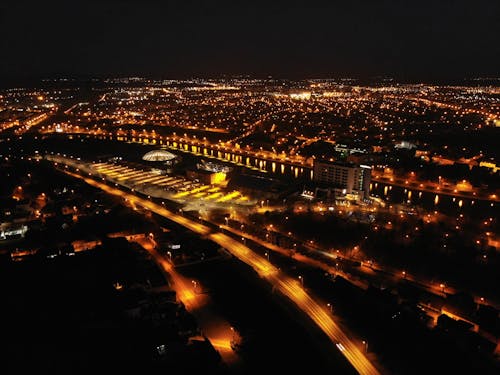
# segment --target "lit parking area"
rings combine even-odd
[[[95,163],[90,166],[103,177],[111,180],[128,187],[137,189],[155,187],[165,192],[172,199],[182,201],[194,200],[224,204],[251,204],[251,200],[238,191],[225,191],[221,187],[208,185],[203,184],[197,181],[193,181],[177,176],[169,176],[161,174],[153,170],[140,170],[123,164],[103,163]]]

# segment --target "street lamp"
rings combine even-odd
[[[267,252],[265,252],[265,255],[268,261],[270,261],[269,257],[269,253]]]
[[[329,308],[331,314],[332,312],[333,314],[333,306],[329,303],[327,303],[327,307]]]
[[[196,292],[197,287],[198,283],[194,280],[190,281],[192,282],[194,291]]]
[[[300,279],[301,285],[303,288],[304,286],[304,280],[302,276],[300,274],[298,277],[299,281]]]
[[[170,260],[172,260],[172,253],[169,251],[167,251],[167,255],[168,255]]]
[[[231,342],[230,340],[231,345],[234,345],[235,341],[235,331],[234,327],[231,326],[230,328],[231,332]]]
[[[440,286],[441,289],[444,294],[445,291],[445,284],[441,283]]]
[[[362,342],[363,346],[364,344],[365,352],[368,352],[368,342],[364,340]]]

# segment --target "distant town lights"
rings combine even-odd
[[[299,93],[294,93],[290,94],[290,98],[292,99],[303,100],[309,100],[311,97],[311,93],[309,92],[303,92]]]

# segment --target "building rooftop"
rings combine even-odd
[[[167,161],[175,159],[177,157],[176,155],[164,150],[153,150],[143,155],[142,159],[146,161]]]

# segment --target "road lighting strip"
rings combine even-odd
[[[198,234],[205,235],[210,239],[229,250],[234,256],[253,268],[283,294],[291,300],[304,312],[310,317],[337,346],[341,352],[359,374],[379,375],[379,372],[358,347],[342,330],[334,321],[330,314],[307,294],[305,290],[293,279],[280,272],[265,258],[255,253],[248,247],[221,232],[214,232],[208,227],[183,216],[176,214],[153,202],[96,181],[65,170],[68,175],[84,180],[87,184],[101,189],[110,194],[120,196],[156,213],[185,227]]]

